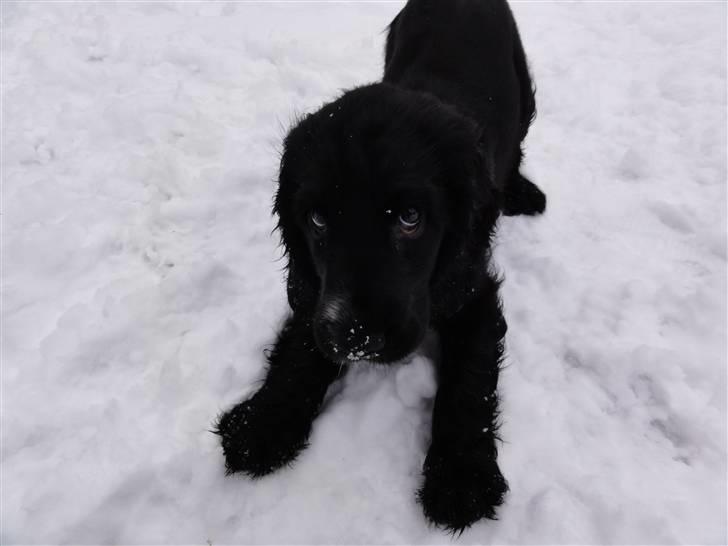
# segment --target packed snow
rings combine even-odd
[[[0,542],[77,544],[370,543],[635,544],[726,543],[726,4],[709,2],[513,2],[536,84],[539,114],[528,138],[525,172],[549,194],[547,215],[501,220],[494,263],[503,274],[508,354],[501,384],[503,436],[499,462],[512,488],[497,521],[481,521],[456,539],[426,524],[417,501],[436,379],[427,348],[392,368],[353,364],[347,377],[333,386],[308,448],[294,465],[261,480],[225,476],[219,439],[209,432],[218,413],[253,392],[263,376],[263,354],[287,310],[280,248],[270,212],[281,139],[294,116],[316,108],[349,87],[380,78],[385,27],[403,3],[108,3],[2,2],[2,497]]]

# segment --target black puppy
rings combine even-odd
[[[498,281],[489,271],[490,241],[499,214],[542,213],[546,196],[519,173],[520,146],[535,112],[534,93],[516,26],[505,0],[410,0],[391,24],[386,46],[384,82],[355,89],[300,121],[285,139],[275,207],[288,260],[288,296],[292,311],[268,357],[269,369],[261,390],[223,415],[218,424],[228,471],[260,476],[292,461],[304,447],[328,387],[349,361],[366,360],[389,364],[414,351],[430,327],[440,335],[439,383],[432,424],[432,441],[424,467],[424,483],[418,495],[428,519],[453,531],[463,529],[482,517],[493,517],[508,487],[496,463],[497,383],[506,329],[498,296]]]

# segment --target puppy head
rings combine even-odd
[[[483,254],[497,210],[491,196],[478,146],[479,133],[472,122],[430,97],[381,83],[352,90],[299,122],[286,137],[274,210],[278,213],[282,240],[289,257],[289,300],[294,309],[311,315],[313,332],[319,349],[334,362],[365,359],[388,363],[408,355],[421,341],[433,316],[446,307],[442,292],[457,293],[458,272],[471,266],[473,248]]]

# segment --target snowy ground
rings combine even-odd
[[[384,27],[402,4],[2,3],[3,346],[2,351],[2,523],[0,543],[448,543],[452,538],[426,525],[413,497],[420,480],[434,386],[431,363],[421,354],[404,366],[375,370],[359,364],[333,394],[313,433],[311,446],[293,467],[259,481],[225,476],[217,438],[208,432],[218,412],[254,390],[262,372],[262,354],[287,308],[270,210],[280,139],[294,114],[313,109],[345,88],[380,77]],[[726,4],[717,3],[532,3],[513,4],[538,87],[539,117],[528,139],[527,171],[550,196],[545,218],[502,220],[495,259],[506,278],[503,292],[508,322],[508,366],[502,377],[504,436],[500,462],[512,488],[498,522],[482,521],[461,536],[459,543],[557,544],[726,543]]]

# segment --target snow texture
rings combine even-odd
[[[348,87],[379,78],[385,28],[402,3],[2,3],[3,330],[2,335],[2,525],[0,543],[190,544],[255,543],[449,543],[453,538],[426,524],[416,501],[436,381],[426,351],[391,369],[354,364],[348,377],[334,387],[307,449],[294,466],[260,480],[224,476],[219,439],[209,432],[218,413],[256,389],[263,374],[263,352],[287,310],[278,241],[270,211],[281,139],[295,114],[313,110]],[[526,173],[548,193],[549,207],[544,218],[507,218],[500,223],[495,263],[503,273],[508,355],[502,379],[503,420],[500,464],[512,487],[498,521],[480,521],[460,537],[459,543],[558,544],[726,543],[726,3],[533,2],[513,4],[538,88],[539,116],[528,138]]]

